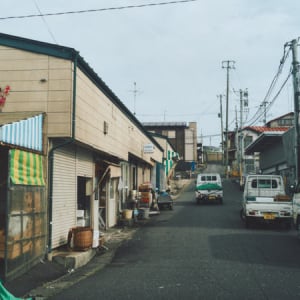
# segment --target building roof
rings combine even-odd
[[[294,116],[294,112],[291,112],[287,113],[279,117],[273,119],[267,122],[266,124],[270,124],[270,123],[284,118],[288,116],[292,116],[290,117]]]
[[[253,131],[257,133],[274,132],[284,132],[290,129],[287,127],[274,127],[258,126],[246,126],[248,127],[244,127],[243,130],[249,130]]]
[[[142,124],[146,127],[185,127],[185,128],[187,127],[187,123],[185,122],[143,122]]]

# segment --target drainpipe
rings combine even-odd
[[[51,260],[52,254],[52,221],[53,216],[52,212],[53,206],[53,183],[54,161],[54,154],[55,150],[59,149],[71,144],[75,142],[75,135],[76,113],[76,85],[77,71],[78,57],[79,53],[76,52],[73,63],[74,63],[73,72],[73,87],[72,102],[73,106],[72,115],[72,133],[71,138],[64,142],[54,147],[49,151],[48,156],[48,167],[49,165],[48,175],[49,181],[48,179],[49,187],[48,199],[49,207],[49,213],[48,236],[48,244],[47,246],[48,250],[48,254],[49,260]]]

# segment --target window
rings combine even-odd
[[[214,176],[201,176],[201,181],[216,181],[217,180],[216,176],[212,175]]]
[[[254,188],[277,188],[278,186],[278,184],[276,180],[264,179],[259,179],[257,182],[257,179],[254,179],[251,183],[251,187]]]
[[[293,119],[281,119],[279,120],[278,121],[278,125],[281,126],[292,126],[293,124]]]
[[[244,148],[245,148],[250,145],[253,141],[253,137],[251,136],[245,136],[244,141]]]

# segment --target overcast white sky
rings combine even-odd
[[[29,18],[0,20],[1,32],[18,36],[75,48],[118,97],[136,116],[141,122],[164,121],[175,122],[198,122],[198,136],[203,136],[204,145],[220,145],[221,121],[218,117],[220,106],[218,95],[226,93],[226,69],[222,69],[222,61],[235,60],[235,69],[230,70],[230,84],[228,130],[234,130],[237,114],[239,123],[240,109],[239,95],[234,92],[248,88],[249,98],[249,113],[244,115],[244,125],[263,125],[261,118],[253,124],[248,122],[257,111],[262,102],[277,71],[284,52],[284,44],[300,37],[300,0],[199,0],[193,2],[117,10],[111,10],[88,13]],[[43,13],[49,13],[130,6],[152,3],[169,2],[170,0],[76,0],[69,1],[50,0],[11,0],[1,3],[0,18]],[[265,115],[268,121],[294,110],[292,80],[290,79]],[[289,54],[273,93],[267,100],[271,101],[290,71],[293,55]],[[225,129],[226,102],[223,96],[223,121]],[[134,98],[134,82],[136,82],[136,98]]]

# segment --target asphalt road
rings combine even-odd
[[[176,201],[174,205],[174,210],[163,210],[159,216],[152,217],[147,224],[136,232],[132,239],[127,241],[118,249],[115,257],[112,262],[98,272],[68,289],[64,290],[51,299],[162,299],[289,299],[300,299],[300,242],[297,238],[294,230],[288,230],[275,226],[262,226],[249,229],[245,229],[239,217],[240,201],[241,193],[235,183],[224,180],[224,204],[206,204],[197,205],[194,196],[194,185],[189,186]]]

